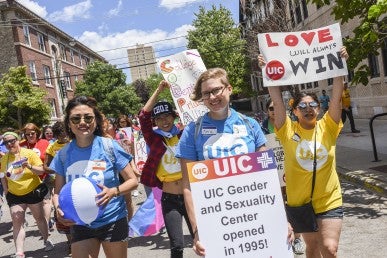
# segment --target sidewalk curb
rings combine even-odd
[[[347,181],[352,182],[360,186],[377,194],[382,196],[387,197],[387,184],[384,182],[379,180],[374,177],[365,176],[364,174],[369,173],[368,171],[361,170],[353,171],[349,171],[348,169],[338,166],[338,172],[339,178]]]

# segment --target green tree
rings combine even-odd
[[[79,81],[76,85],[75,95],[84,95],[93,97],[97,100],[99,109],[107,116],[111,117],[115,117],[121,114],[136,114],[139,110],[141,106],[141,101],[134,90],[134,88],[126,84],[126,76],[123,72],[112,65],[98,61],[96,61],[88,66],[82,81]]]
[[[367,86],[370,73],[368,65],[358,65],[365,59],[367,59],[370,54],[377,55],[381,47],[387,48],[386,44],[387,30],[387,4],[387,0],[376,0],[368,1],[362,0],[356,1],[340,0],[336,0],[332,13],[337,20],[344,24],[352,21],[353,18],[359,18],[359,25],[354,30],[354,35],[344,40],[344,42],[350,55],[348,62],[348,66],[352,70],[356,69],[353,81],[355,83],[361,83]],[[330,4],[330,0],[307,0],[321,6]]]
[[[145,104],[149,98],[150,96],[150,91],[144,79],[136,79],[131,85],[134,89],[138,97],[139,96],[140,98],[142,103]]]
[[[31,78],[27,77],[26,72],[26,66],[19,66],[17,67],[11,67],[7,73],[3,74],[3,76],[0,80],[0,127],[12,127],[21,129],[24,124],[28,122],[32,122],[39,126],[49,123],[50,113],[50,105],[45,100],[46,92],[42,89],[33,85]]]
[[[245,93],[251,92],[251,88],[246,82],[246,58],[244,53],[246,44],[244,40],[240,38],[240,31],[234,23],[231,13],[228,9],[220,5],[218,10],[213,4],[212,9],[207,11],[203,6],[199,7],[199,13],[195,14],[196,18],[193,22],[194,30],[188,31],[188,35],[187,37],[189,49],[197,49],[199,52],[207,68],[222,67],[228,72],[230,81],[233,87],[233,92],[237,94],[242,92]]]
[[[146,80],[146,84],[149,89],[150,94],[154,94],[153,93],[157,88],[160,82],[164,79],[161,73],[157,74],[153,74]],[[166,101],[167,101],[173,104],[173,99],[171,94],[170,91],[164,91],[159,94],[159,100]]]

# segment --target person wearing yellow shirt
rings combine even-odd
[[[43,185],[39,176],[45,172],[40,158],[37,153],[32,150],[20,147],[20,139],[19,135],[11,131],[3,133],[3,140],[8,152],[1,158],[0,175],[1,181],[9,208],[12,221],[13,231],[13,235],[16,251],[14,257],[24,258],[24,245],[26,234],[23,225],[25,221],[25,216],[27,208],[29,208],[35,220],[44,242],[45,246],[45,251],[49,251],[53,249],[54,245],[49,239],[48,226],[47,221],[44,216],[43,207],[43,199],[47,192],[47,188],[44,183]]]
[[[341,116],[343,124],[345,123],[347,116],[350,123],[352,133],[360,133],[360,130],[356,130],[352,111],[351,102],[350,91],[348,87],[348,83],[346,82],[344,82],[344,88],[341,99],[342,103],[342,114]]]
[[[300,93],[295,96],[292,105],[293,112],[298,117],[297,121],[292,121],[286,114],[286,108],[283,101],[280,86],[268,87],[269,93],[274,105],[275,118],[274,122],[275,132],[284,149],[287,203],[291,208],[301,206],[311,201],[319,228],[317,232],[297,232],[302,234],[306,247],[305,252],[307,257],[336,257],[338,249],[343,220],[343,203],[341,189],[336,167],[336,142],[342,127],[341,118],[341,98],[344,88],[342,76],[333,78],[333,89],[329,109],[319,121],[317,118],[321,108],[317,96],[313,93]],[[347,50],[343,46],[340,53],[342,58],[348,59]],[[259,66],[263,67],[266,63],[262,55],[258,55]],[[314,170],[316,176],[312,198],[311,193]]]

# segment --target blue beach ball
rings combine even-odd
[[[89,225],[103,214],[103,209],[101,206],[97,206],[96,201],[96,195],[102,191],[95,181],[91,179],[83,177],[79,177],[65,184],[62,188],[59,194],[59,205],[64,214],[64,218],[72,220],[78,225]]]

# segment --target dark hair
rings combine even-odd
[[[103,134],[102,127],[103,129],[103,118],[101,113],[98,109],[97,106],[97,102],[94,98],[85,96],[77,96],[75,97],[69,101],[65,109],[65,119],[64,119],[66,131],[71,139],[75,139],[75,135],[71,130],[69,123],[70,125],[70,119],[69,121],[71,110],[77,106],[81,105],[85,105],[88,106],[93,109],[93,112],[95,116],[97,126],[93,134],[98,136],[102,136]]]
[[[47,129],[51,129],[52,131],[52,126],[51,125],[47,125],[43,127],[42,133],[42,137],[40,138],[45,139],[47,139],[45,135],[45,133]]]
[[[316,94],[315,93],[311,93],[301,92],[299,93],[294,96],[294,100],[292,105],[292,109],[296,109],[298,105],[304,97],[309,96],[315,101],[320,104],[320,103]]]
[[[53,136],[56,138],[58,138],[62,133],[66,133],[65,125],[64,122],[60,121],[58,121],[52,126]]]

